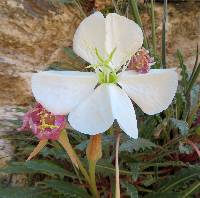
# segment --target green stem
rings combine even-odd
[[[193,192],[200,187],[200,183],[198,180],[192,187],[191,189],[187,190],[186,194],[184,194],[182,198],[186,198],[187,197]]]
[[[186,93],[186,95],[189,95],[192,88],[198,77],[200,73],[200,63],[199,63],[193,76],[188,86]]]
[[[130,0],[133,13],[133,15],[137,24],[142,28],[144,34],[144,31],[141,19],[138,8],[137,1],[135,0]],[[145,34],[144,37],[144,47],[148,49],[148,44]]]
[[[116,2],[114,1],[116,0],[112,0],[112,3],[114,7],[117,14],[121,14],[120,10],[119,10]]]
[[[91,170],[88,171],[91,172],[90,174],[90,177],[88,174],[86,170],[83,166],[81,162],[76,154],[74,150],[73,150],[75,157],[76,155],[76,160],[79,168],[82,174],[85,178],[85,179],[89,185],[90,186],[90,190],[93,195],[94,198],[99,198],[98,192],[96,187],[95,176],[95,164],[94,167],[90,167]],[[91,177],[91,173],[92,173],[92,175]],[[94,184],[95,181],[95,186]],[[92,170],[92,172],[90,171]]]
[[[96,166],[96,162],[91,160],[89,160],[89,172],[90,176],[91,186],[93,193],[93,194],[95,198],[100,198],[100,196],[97,189],[96,182],[95,172]]]
[[[192,73],[190,77],[189,82],[191,82],[191,81],[194,76],[197,66],[199,61],[198,62],[199,58],[199,47],[197,43],[196,57],[195,63],[193,68]]]
[[[152,33],[152,39],[153,53],[154,57],[156,54],[156,32],[155,17],[154,4],[154,0],[151,0],[151,21],[152,25],[151,29]]]
[[[166,68],[166,29],[167,13],[167,0],[164,0],[164,13],[162,25],[162,64],[163,68]]]
[[[78,8],[81,14],[85,19],[87,16],[83,9],[78,0],[74,0],[74,3]]]

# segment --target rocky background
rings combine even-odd
[[[21,119],[23,113],[18,110],[19,106],[28,106],[33,100],[30,89],[30,78],[33,72],[46,69],[52,63],[61,61],[68,59],[63,50],[64,47],[68,47],[72,45],[72,41],[73,35],[76,29],[83,17],[83,10],[78,6],[73,4],[63,5],[57,0],[0,0],[0,91],[0,136],[16,130],[16,126],[7,121],[13,121]],[[169,67],[177,66],[176,51],[178,48],[182,51],[185,57],[185,61],[191,69],[195,59],[195,52],[197,43],[200,43],[200,2],[191,2],[169,3],[168,10],[167,39],[167,54],[168,52],[167,62]],[[11,158],[13,150],[8,140],[4,140],[0,138],[0,166],[4,165],[7,160]],[[85,12],[92,12],[93,8],[100,10],[110,5],[112,1],[108,0],[88,0],[84,6]],[[162,24],[162,15],[163,11],[162,4],[157,3],[156,8],[157,27],[158,43],[159,41],[158,50],[160,50],[160,43]],[[151,33],[150,28],[151,23],[148,15],[143,8],[142,17],[147,37],[150,37]]]

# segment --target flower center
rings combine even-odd
[[[116,50],[116,48],[114,48],[110,54],[109,53],[107,58],[102,57],[99,52],[97,48],[95,48],[95,53],[98,59],[98,63],[96,64],[90,65],[86,68],[93,68],[96,72],[98,76],[99,83],[101,84],[106,83],[117,83],[118,81],[118,79],[117,70],[111,67],[111,62],[114,54]]]

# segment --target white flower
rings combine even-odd
[[[173,69],[151,69],[147,74],[140,74],[133,71],[124,71],[124,66],[131,57],[134,54],[142,47],[143,39],[143,35],[142,31],[138,25],[132,21],[122,16],[115,14],[108,14],[106,18],[98,11],[82,21],[75,34],[73,42],[73,48],[75,53],[90,63],[96,72],[60,71],[50,71],[40,72],[34,75],[32,79],[32,90],[36,100],[40,103],[49,111],[58,115],[64,115],[69,113],[68,119],[71,126],[75,129],[83,133],[93,135],[103,132],[110,128],[116,118],[120,127],[125,133],[134,138],[138,137],[137,121],[134,109],[132,104],[131,99],[147,114],[152,115],[160,112],[166,109],[172,101],[176,91],[178,83],[177,72]]]

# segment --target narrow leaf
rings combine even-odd
[[[0,187],[0,198],[39,198],[39,194],[41,194],[42,193],[40,189],[39,188],[25,187],[22,188],[18,187],[10,187],[6,188]]]
[[[25,164],[26,167],[37,172],[43,173],[49,175],[59,175],[60,177],[67,176],[71,177],[75,177],[72,173],[67,171],[63,168],[56,164],[50,161],[46,160],[34,160],[30,161],[27,161]]]
[[[55,190],[59,192],[60,193],[67,195],[72,195],[76,197],[83,198],[88,198],[90,197],[85,190],[68,182],[66,182],[58,180],[47,180],[49,181],[45,181],[46,186]]]
[[[200,168],[199,166],[191,166],[191,167],[183,169],[174,175],[168,178],[170,179],[166,180],[165,179],[162,183],[161,181],[160,188],[157,190],[160,192],[165,192],[174,190],[178,186],[183,186],[184,182],[187,182],[199,176]]]
[[[157,192],[159,193],[150,193],[143,198],[181,198],[181,195],[179,193],[171,192],[167,192],[163,193]]]

